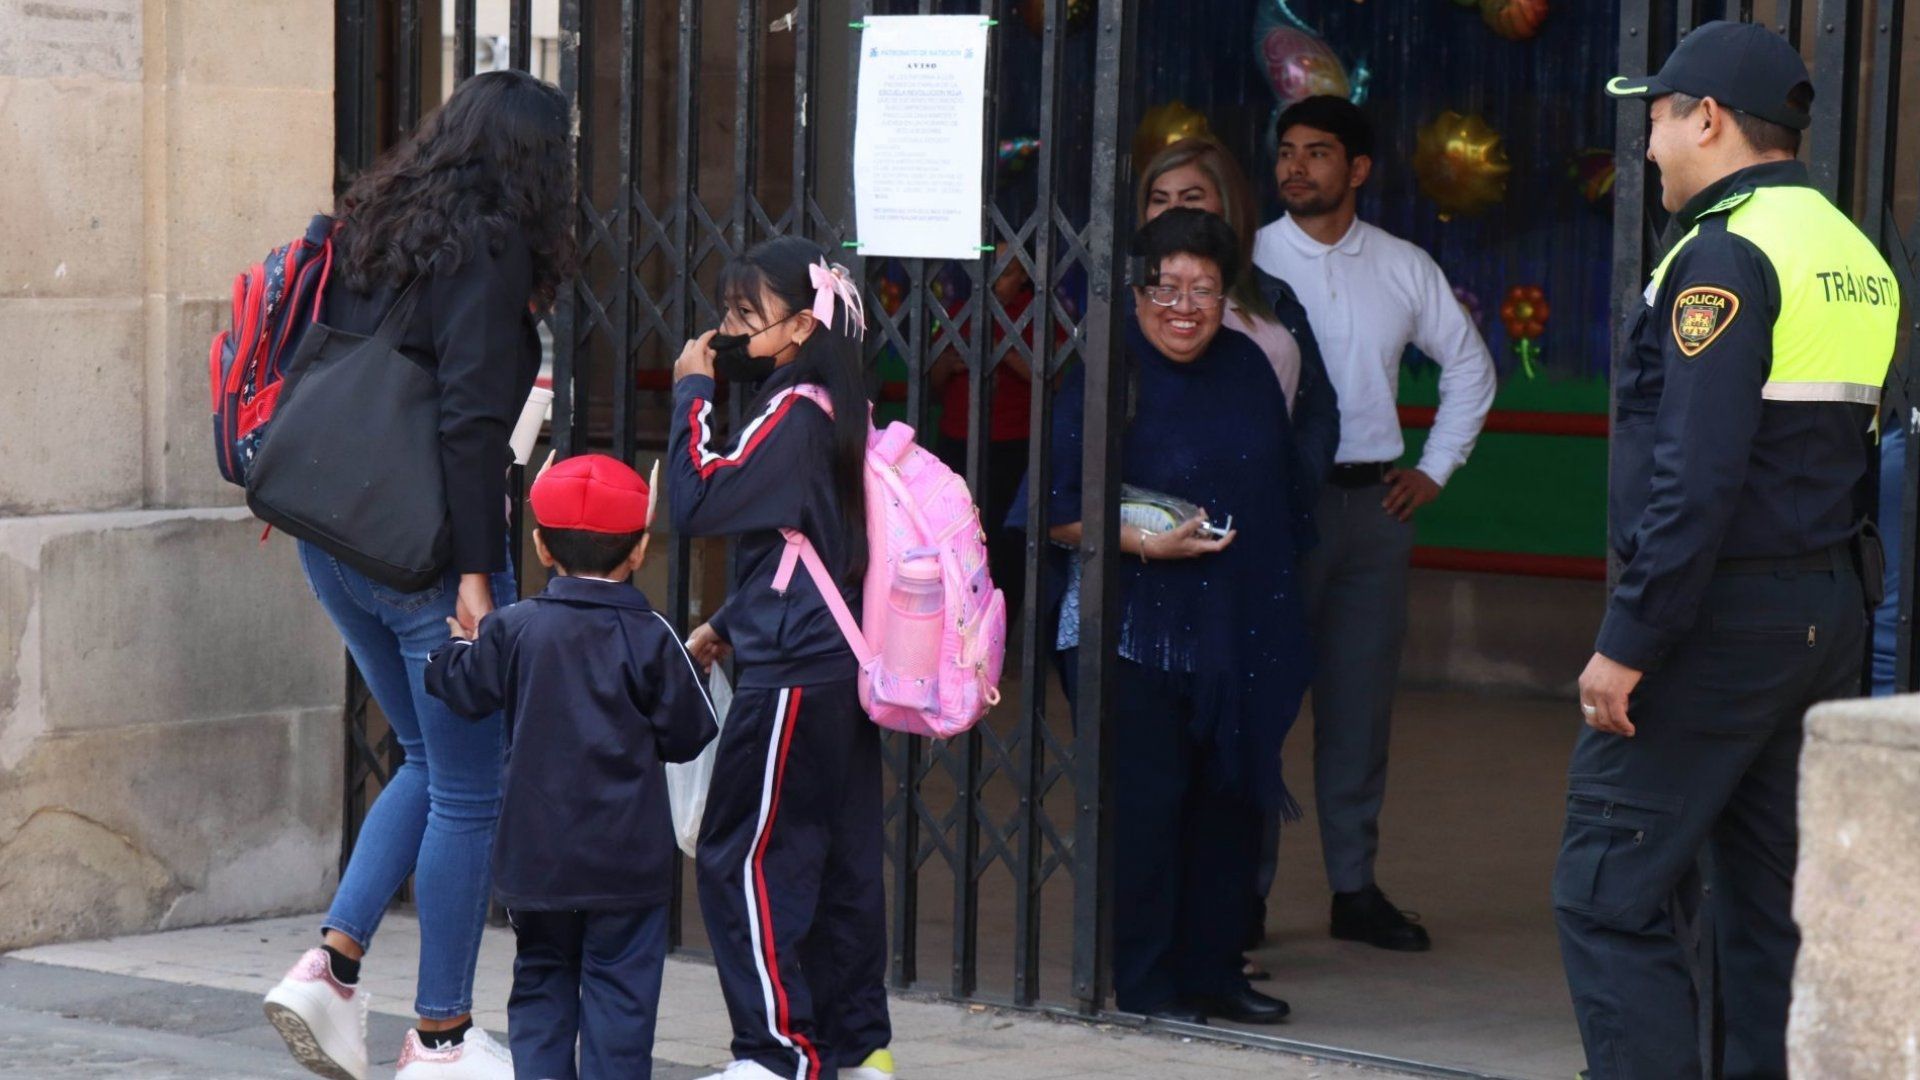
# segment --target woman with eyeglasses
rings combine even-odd
[[[1317,490],[1331,468],[1340,433],[1338,401],[1303,305],[1288,284],[1252,265],[1252,239],[1259,224],[1249,182],[1229,150],[1209,139],[1196,138],[1175,142],[1154,155],[1142,171],[1137,194],[1137,219],[1144,223],[1173,208],[1191,208],[1217,214],[1233,228],[1239,243],[1235,282],[1222,305],[1222,326],[1251,338],[1266,357],[1288,398],[1295,450],[1312,490]]]
[[[1137,212],[1144,223],[1173,208],[1186,207],[1219,215],[1233,227],[1239,242],[1239,261],[1234,283],[1222,305],[1222,327],[1250,337],[1265,355],[1288,397],[1297,466],[1304,480],[1310,508],[1332,467],[1340,439],[1339,402],[1304,307],[1288,283],[1255,267],[1252,260],[1253,238],[1259,224],[1249,182],[1230,151],[1208,138],[1176,141],[1154,155],[1142,171],[1137,191]],[[1280,817],[1272,813],[1265,814],[1243,948],[1249,951],[1265,941],[1266,903],[1277,873],[1280,838]],[[1249,960],[1244,969],[1255,981],[1271,977],[1256,963]]]
[[[1240,269],[1238,239],[1221,216],[1185,208],[1166,210],[1140,230],[1135,247],[1145,266],[1119,353],[1128,397],[1122,456],[1122,482],[1192,503],[1201,513],[1162,531],[1122,525],[1117,672],[1111,719],[1116,833],[1114,963],[1116,1003],[1122,1010],[1181,1022],[1273,1023],[1288,1015],[1287,1003],[1253,990],[1242,970],[1241,947],[1263,806],[1298,813],[1280,780],[1279,750],[1308,683],[1310,652],[1294,567],[1313,536],[1284,393],[1262,351],[1244,334],[1222,332],[1223,309]],[[1049,520],[1055,542],[1079,545],[1084,368],[1074,368],[1056,396]],[[1060,647],[1078,646],[1077,588],[1062,618]]]

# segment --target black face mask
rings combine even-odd
[[[715,367],[717,376],[729,382],[746,384],[763,382],[772,375],[778,365],[775,356],[760,357],[752,356],[748,350],[749,341],[792,317],[792,313],[787,317],[750,334],[728,334],[716,333],[708,344],[715,352]]]
[[[756,357],[749,354],[748,344],[754,335],[744,334],[716,334],[708,343],[715,352],[715,367],[717,376],[729,382],[745,384],[762,382],[772,375],[777,366],[775,357]]]

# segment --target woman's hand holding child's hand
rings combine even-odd
[[[449,616],[447,620],[450,633],[453,638],[471,642],[477,639],[477,630],[462,625],[458,619]]]
[[[494,610],[490,575],[482,573],[467,573],[460,576],[456,605],[456,619],[463,628],[476,636],[480,622]]]

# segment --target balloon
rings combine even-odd
[[[1510,287],[1500,310],[1500,314],[1509,338],[1521,342],[1543,334],[1551,309],[1540,287],[1533,285],[1523,285]]]
[[[1023,172],[1042,146],[1038,138],[1031,136],[1020,136],[999,141],[997,152],[997,159],[1000,171],[1003,176],[1016,174]]]
[[[1483,21],[1499,35],[1509,40],[1520,41],[1530,39],[1536,35],[1548,12],[1548,0],[1480,0],[1480,9]]]
[[[1439,206],[1441,220],[1450,220],[1455,214],[1476,215],[1507,197],[1507,176],[1511,169],[1500,135],[1481,118],[1447,111],[1419,130],[1412,163],[1420,189]]]
[[[1345,98],[1352,94],[1352,87],[1343,64],[1323,39],[1305,30],[1284,26],[1276,26],[1268,31],[1259,42],[1259,59],[1281,109],[1310,96],[1327,95]]]
[[[1536,362],[1541,356],[1541,350],[1537,341],[1530,338],[1517,341],[1513,346],[1515,354],[1520,360],[1524,374],[1530,380],[1537,378]]]
[[[1454,286],[1452,291],[1463,311],[1476,328],[1484,326],[1484,308],[1481,300],[1473,291],[1462,286]]]
[[[1613,150],[1604,148],[1585,148],[1576,153],[1568,170],[1568,178],[1576,182],[1582,195],[1588,202],[1598,204],[1612,195],[1616,167]]]
[[[1155,153],[1167,146],[1186,138],[1213,138],[1205,116],[1181,102],[1175,101],[1153,107],[1144,114],[1133,138],[1132,149],[1135,168],[1142,168]]]
[[[1254,28],[1256,61],[1277,98],[1277,112],[1307,97],[1321,95],[1344,97],[1356,104],[1364,103],[1371,71],[1364,57],[1355,62],[1350,72],[1317,29],[1294,12],[1288,0],[1260,0]]]
[[[1524,372],[1529,379],[1536,378],[1535,362],[1540,358],[1541,352],[1537,339],[1544,331],[1550,312],[1543,290],[1537,285],[1512,286],[1507,293],[1500,312],[1505,329]]]
[[[1083,27],[1092,19],[1095,9],[1094,0],[1066,0],[1066,30],[1070,33]],[[1028,29],[1037,37],[1043,37],[1046,0],[1020,0],[1021,15]]]

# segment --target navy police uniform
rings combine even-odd
[[[769,377],[749,418],[723,451],[710,428],[716,384],[703,374],[676,381],[668,457],[669,510],[678,535],[737,535],[736,573],[727,601],[708,622],[734,650],[736,690],[723,731],[695,860],[700,902],[732,1024],[734,1056],[796,1080],[829,1080],[890,1045],[891,1032],[885,992],[886,930],[879,733],[860,708],[855,682],[858,662],[809,575],[795,575],[784,594],[771,586],[785,544],[780,528],[797,528],[809,538],[837,579],[845,581],[851,555],[832,478],[834,424],[822,407],[795,392],[796,365],[786,365]],[[858,581],[841,589],[848,609],[862,610]]]
[[[1571,759],[1565,831],[1552,886],[1563,956],[1592,1080],[1701,1076],[1695,992],[1673,905],[1704,848],[1709,854],[1726,1077],[1784,1077],[1788,996],[1798,937],[1791,910],[1797,836],[1796,789],[1803,716],[1814,703],[1860,692],[1868,605],[1858,567],[1876,406],[1894,345],[1898,301],[1891,272],[1866,238],[1815,189],[1797,161],[1776,161],[1738,170],[1708,187],[1684,206],[1674,228],[1685,233],[1652,276],[1615,375],[1610,510],[1611,546],[1622,567],[1595,649],[1644,675],[1628,706],[1637,733],[1631,738],[1584,728]],[[1762,27],[1695,31],[1654,81],[1613,80],[1614,94],[1685,92],[1795,126],[1792,110],[1769,113],[1737,79],[1784,69],[1778,99],[1806,75],[1797,55]],[[1713,81],[1715,64],[1736,63],[1742,74]]]
[[[700,678],[674,630],[630,584],[557,576],[538,597],[501,609],[485,619],[475,643],[454,639],[432,653],[426,677],[427,689],[461,715],[482,716],[505,708],[512,734],[493,858],[495,895],[509,910],[518,940],[510,1007],[510,1043],[517,1073],[566,1080],[575,1077],[575,1036],[580,1040],[579,1077],[626,1080],[649,1077],[655,1021],[667,945],[667,917],[676,847],[661,764],[692,760],[716,734],[715,718]]]

